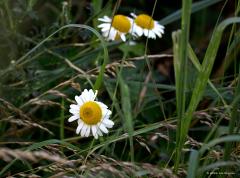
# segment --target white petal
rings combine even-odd
[[[102,18],[98,18],[99,21],[106,22],[111,22],[111,19],[109,17],[105,16]]]
[[[78,123],[78,126],[76,130],[76,134],[79,134],[84,124],[82,121],[79,125]]]
[[[149,32],[149,37],[155,39],[156,39],[156,37],[155,33],[151,30]]]
[[[90,89],[88,93],[89,97],[90,100],[93,101],[94,101],[96,96],[92,89]]]
[[[74,109],[70,109],[69,112],[75,115],[79,114],[79,108],[78,110]]]
[[[158,28],[164,30],[165,28],[165,27],[157,22],[156,21],[154,25]]]
[[[97,132],[94,136],[95,139],[98,139],[98,135]]]
[[[107,37],[108,37],[110,28],[103,28],[102,30],[101,28],[102,36]]]
[[[108,20],[106,20],[103,18],[98,18],[98,21],[104,22],[108,22]]]
[[[160,39],[162,36],[162,35],[159,31],[155,30],[154,32]]]
[[[85,103],[86,102],[90,100],[89,95],[89,93],[87,89],[83,89],[85,90],[82,92],[81,96]]]
[[[130,13],[131,16],[135,18],[137,17],[137,15],[133,13]]]
[[[81,135],[83,138],[85,134],[88,127],[86,124],[84,124],[81,130]]]
[[[91,127],[89,126],[87,126],[87,129],[85,133],[85,137],[88,137],[90,133]]]
[[[110,27],[112,25],[109,23],[103,23],[97,26],[99,28],[103,28]]]
[[[95,125],[94,124],[91,128],[93,136],[96,138],[97,133],[97,129]]]
[[[162,34],[164,34],[164,30],[162,29],[158,29],[158,31]]]
[[[100,28],[106,28],[110,29],[111,25],[111,23],[103,23],[97,26]]]
[[[106,38],[109,36],[109,30],[105,32],[102,32],[102,36]]]
[[[120,38],[123,39],[121,40],[125,42],[126,40],[125,34],[122,33],[120,36]]]
[[[148,36],[148,29],[144,29],[143,32],[144,30],[144,34],[147,38]]]
[[[110,23],[109,26],[105,26],[105,27],[101,29],[102,33],[104,33],[104,35],[108,35],[111,25]]]
[[[143,34],[143,29],[141,27],[137,26],[135,27],[135,31],[140,38]]]
[[[78,105],[82,105],[83,103],[83,102],[80,97],[81,96],[75,96],[75,100],[77,101]]]
[[[104,124],[99,124],[99,127],[101,131],[107,134],[108,132],[108,131]]]
[[[79,125],[84,122],[80,119],[78,121],[78,125]]]
[[[103,136],[103,135],[99,127],[95,127],[97,128],[97,133],[99,136]]]
[[[117,31],[113,28],[111,28],[110,31],[108,39],[113,41],[113,39],[114,41],[117,34]]]
[[[112,120],[109,119],[105,119],[101,122],[105,123],[103,124],[112,125],[113,127],[114,123]]]
[[[108,119],[105,119],[101,122],[108,128],[112,128],[114,124],[114,122]]]
[[[158,31],[163,34],[164,33],[164,29],[165,27],[161,25],[157,24],[156,24],[154,29]]]
[[[134,22],[134,19],[129,17],[127,17],[131,24],[132,26]]]
[[[79,119],[78,115],[75,115],[71,116],[68,120],[68,122],[71,122],[76,120]]]
[[[72,109],[78,110],[80,108],[79,105],[71,104],[70,107]]]
[[[109,109],[103,108],[102,109],[102,113],[103,117],[108,116],[110,116],[112,113]]]
[[[97,101],[96,101],[96,103],[100,105],[101,108],[106,108],[107,110],[108,106],[101,102]]]

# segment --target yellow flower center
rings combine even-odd
[[[80,117],[84,122],[85,123],[89,125],[94,125],[101,121],[102,115],[102,111],[101,107],[95,102],[93,101],[89,101],[85,103],[80,107]]]
[[[113,17],[112,26],[113,27],[120,32],[125,33],[129,32],[130,28],[131,28],[131,24],[129,20],[126,16],[122,15],[116,15]]]
[[[154,28],[154,21],[149,15],[143,14],[138,15],[135,19],[135,23],[139,26],[145,29],[146,29],[150,30]]]

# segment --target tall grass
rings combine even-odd
[[[176,37],[174,37],[179,39],[177,47],[174,47],[174,52],[178,54],[174,55],[175,72],[176,82],[176,100],[177,104],[176,105],[178,120],[178,127],[176,137],[177,140],[176,145],[176,154],[175,167],[175,171],[178,169],[180,160],[181,152],[184,140],[186,139],[186,134],[184,134],[184,132],[188,132],[183,128],[185,123],[185,118],[186,96],[186,87],[188,71],[187,68],[187,59],[188,49],[187,47],[189,39],[190,23],[191,6],[192,2],[193,1],[190,0],[186,1],[182,1],[182,9],[181,28],[181,32],[177,34],[180,36]],[[186,129],[188,130],[188,128],[185,128]],[[175,39],[174,42],[176,42]]]
[[[183,32],[173,34],[174,52],[174,59],[176,83],[176,89],[177,101],[178,110],[180,110],[178,113],[178,127],[179,131],[177,133],[177,140],[175,169],[178,169],[180,159],[181,151],[186,140],[186,138],[193,115],[196,110],[199,103],[201,99],[205,89],[211,73],[214,62],[216,58],[222,35],[225,28],[229,25],[233,23],[239,23],[240,18],[234,17],[236,18],[230,18],[222,22],[214,31],[206,52],[200,69],[199,71],[189,104],[185,114],[185,96],[183,88],[187,88],[183,85],[187,82],[183,79],[187,74],[186,67],[180,65],[188,65],[185,61],[187,57],[185,53],[188,50],[187,45],[187,31],[186,26],[182,25],[182,30]],[[198,157],[198,153],[193,150],[192,156],[190,160],[189,177],[195,177],[196,170],[190,169],[193,167],[197,167],[199,163],[192,161]],[[229,134],[233,134],[233,128],[235,124],[235,117],[232,116],[231,124],[229,126]],[[185,12],[187,17],[182,16],[182,24],[184,24],[186,20],[189,26],[189,22],[190,23],[188,19],[190,15],[189,13]],[[226,147],[225,153],[229,158],[229,147]],[[184,1],[183,3],[183,11],[185,7],[184,3],[191,4]],[[191,51],[193,57],[195,56],[193,51]],[[181,34],[185,31],[185,35]],[[181,68],[184,71],[180,72]],[[236,107],[232,104],[233,108]]]

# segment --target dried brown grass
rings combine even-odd
[[[33,119],[26,114],[20,109],[14,106],[14,105],[7,101],[1,98],[0,99],[0,104],[1,102],[0,109],[0,118],[1,118],[0,122],[7,122],[18,125],[23,126],[29,129],[32,128],[38,128],[47,132],[50,134],[54,134],[52,132],[45,127],[35,121],[33,121]]]

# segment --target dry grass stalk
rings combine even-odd
[[[195,140],[189,136],[187,138],[187,142],[186,140],[185,145],[190,145],[194,147],[200,148],[203,144],[202,142],[199,142]]]
[[[60,104],[56,102],[50,101],[51,100],[37,99],[39,100],[35,100],[30,103],[34,105],[35,103],[35,105],[46,106],[57,106],[61,107],[61,104]]]
[[[113,62],[106,65],[105,69],[106,71],[104,75],[107,77],[111,76],[116,77],[117,69],[120,66],[127,68],[136,68],[135,64],[134,63],[130,61],[126,61],[125,59],[125,61],[119,60],[120,61]],[[87,73],[92,75],[93,76],[98,75],[100,71],[100,68],[98,67],[88,71]]]
[[[137,163],[126,162],[114,160],[113,158],[109,158],[105,156],[101,155],[92,155],[93,158],[89,159],[90,160],[86,164],[79,167],[79,171],[83,171],[86,173],[90,172],[94,175],[96,176],[100,174],[102,172],[103,175],[109,175],[117,177],[126,177],[137,176],[139,172],[146,171],[146,176],[151,177],[160,177],[173,178],[177,178],[177,176],[173,174],[172,170],[168,169],[160,169],[156,166],[151,164],[141,163],[135,164]]]
[[[27,120],[24,120],[16,118],[12,116],[9,117],[5,119],[2,119],[2,121],[6,121],[7,122],[16,124],[21,126],[25,126],[27,130],[33,127],[35,127],[45,131],[52,135],[53,135],[53,133],[45,127],[40,125],[40,124]]]
[[[32,120],[30,117],[25,114],[24,113],[23,111],[15,107],[14,105],[7,101],[1,98],[0,97],[0,102],[2,102],[4,107],[2,108],[5,108],[9,110],[15,112],[13,113],[17,113],[15,114],[20,116],[20,117],[25,119],[26,120]]]
[[[140,56],[139,57],[129,58],[126,60],[134,61],[143,60],[147,58],[150,59],[155,59],[164,58],[162,59],[167,58],[173,58],[173,55],[171,54],[156,54],[154,55]]]
[[[16,158],[19,159],[28,161],[36,163],[41,161],[42,160],[46,160],[51,161],[62,164],[67,165],[69,165],[69,162],[69,161],[64,158],[60,157],[59,155],[50,153],[51,152],[43,151],[24,151],[16,149],[14,150],[7,148],[0,148],[0,158],[5,161],[8,162],[9,162]],[[73,165],[71,164],[70,164],[71,167]]]
[[[4,103],[3,104],[0,108],[2,110],[4,110],[4,112],[0,112],[1,120],[2,121],[4,121],[12,123],[19,125],[28,127],[33,128],[31,127],[36,127],[47,132],[51,134],[53,134],[52,132],[45,127],[41,125],[40,124],[35,122],[27,115],[21,110],[15,107],[15,106],[8,102],[0,98],[0,102]]]
[[[67,98],[67,96],[63,93],[57,90],[56,90],[52,89],[54,90],[49,90],[47,93],[47,94],[51,94],[57,96],[65,98]]]
[[[61,83],[46,91],[38,96],[38,97],[31,99],[25,103],[21,106],[20,107],[20,108],[24,108],[29,105],[33,103],[37,103],[40,104],[37,102],[42,100],[41,98],[46,95],[49,94],[61,97],[67,98],[67,96],[63,93],[57,90],[57,89],[67,86],[72,85],[73,81],[73,78],[70,79]],[[49,101],[45,104],[49,104],[50,103],[56,105],[61,105],[57,103],[52,101],[47,100],[45,101]],[[40,103],[41,105],[41,102]]]
[[[145,176],[152,177],[152,178],[156,177],[173,178],[178,178],[178,176],[174,174],[171,169],[164,168],[160,170],[158,166],[146,163],[134,163],[121,161],[106,157],[107,156],[93,154],[84,165],[82,164],[84,160],[83,158],[78,159],[74,160],[69,160],[68,163],[74,166],[66,166],[66,164],[62,164],[58,162],[56,162],[47,166],[40,166],[34,169],[35,173],[39,171],[47,172],[52,174],[51,178],[73,176],[94,178],[95,177],[116,177],[125,178],[134,176],[137,177],[143,172],[145,172]],[[16,176],[22,173],[17,173]]]
[[[35,174],[30,174],[20,173],[16,176],[18,177],[29,178],[40,178],[42,177]],[[12,176],[11,176],[7,176],[7,178],[17,178]]]
[[[145,79],[143,88],[142,88],[140,93],[139,96],[138,103],[137,103],[135,108],[135,112],[139,110],[141,105],[142,105],[142,103],[147,91],[147,86],[146,86],[149,82],[151,78],[151,70],[146,77]]]

